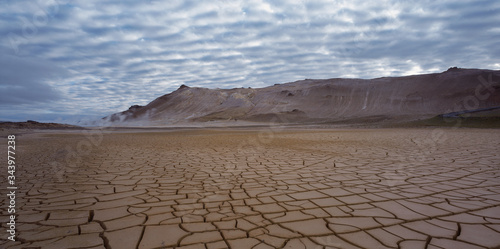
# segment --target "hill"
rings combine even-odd
[[[500,107],[500,71],[495,70],[449,68],[446,72],[439,73],[398,77],[386,77],[371,79],[346,79],[340,78],[321,80],[309,79],[261,88],[209,89],[182,85],[175,91],[157,98],[145,106],[134,105],[125,111],[102,118],[114,125],[134,126],[207,125],[214,124],[239,125],[275,123],[298,124],[312,124],[323,123],[340,124],[373,123],[389,124],[428,119],[449,113],[466,112]]]

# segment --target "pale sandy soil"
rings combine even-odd
[[[187,130],[181,131],[118,133],[94,133],[26,134],[17,137],[17,191],[16,214],[17,242],[7,242],[7,225],[6,170],[2,170],[2,211],[1,248],[238,248],[490,248],[500,246],[500,134],[499,130],[443,129],[283,130],[262,129],[255,131]],[[4,136],[0,141],[5,152],[7,143]],[[1,161],[6,163],[6,153],[0,152]]]

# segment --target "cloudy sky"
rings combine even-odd
[[[310,78],[358,77],[363,78],[441,72],[452,66],[471,68],[500,69],[500,0],[444,0],[440,1],[394,0],[365,1],[335,0],[302,1],[262,0],[241,1],[237,0],[200,1],[178,0],[173,1],[127,0],[96,1],[92,0],[1,0],[0,5],[0,120],[23,120],[30,119],[73,123],[78,120],[99,117],[127,109],[131,105],[138,104],[143,105],[162,95],[175,90],[181,85],[215,88],[258,87]]]

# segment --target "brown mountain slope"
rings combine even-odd
[[[361,79],[345,79],[305,80],[262,88],[212,89],[182,86],[174,92],[161,96],[145,106],[132,106],[129,110],[111,115],[104,119],[118,125],[172,125],[227,121],[233,124],[248,124],[248,122],[314,123],[337,122],[353,123],[372,122],[393,122],[408,121],[427,118],[446,113],[500,106],[500,71],[451,68],[442,73],[396,77],[386,77],[367,80]]]

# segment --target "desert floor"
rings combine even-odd
[[[16,228],[18,242],[8,242],[6,181],[2,180],[1,248],[234,248],[488,248],[500,246],[500,131],[484,129],[418,129],[282,130],[278,128],[262,128],[258,130],[195,130],[125,131],[49,132],[18,135],[16,141],[16,184],[19,188],[16,193]],[[4,136],[0,141],[5,151],[0,153],[2,162],[6,162],[7,141]],[[6,180],[7,166],[1,176]]]

